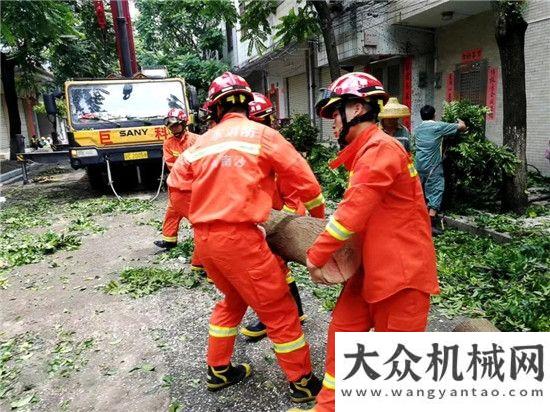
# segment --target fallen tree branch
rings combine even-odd
[[[453,330],[453,332],[500,332],[500,330],[493,325],[489,320],[481,318],[469,318],[458,324]]]
[[[323,232],[326,224],[324,220],[303,216],[291,215],[281,211],[275,211],[271,213],[270,220],[263,225],[266,231],[268,243],[273,251],[287,261],[291,261],[306,265],[306,251],[313,243],[319,234]],[[355,235],[340,249],[323,269],[324,278],[333,283],[340,283],[355,274],[361,265],[361,253],[358,241]]]

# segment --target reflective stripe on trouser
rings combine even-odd
[[[367,303],[361,295],[363,278],[363,274],[356,274],[346,283],[333,312],[328,332],[325,371],[322,389],[316,399],[317,403],[315,407],[315,412],[333,412],[335,408],[335,387],[334,383],[335,369],[335,332],[363,332],[372,329],[379,332],[390,331],[405,331],[409,332],[418,331],[424,331],[426,327],[430,300],[429,294],[413,289],[404,289],[381,301],[374,303]]]
[[[163,240],[170,242],[177,242],[178,231],[180,223],[184,216],[177,212],[173,206],[171,200],[169,199],[164,219],[163,224],[162,230]]]
[[[203,264],[209,276],[224,295],[224,299],[216,304],[209,323],[222,328],[235,328],[240,323],[249,305],[256,312],[261,322],[266,325],[267,333],[273,344],[279,364],[289,380],[294,381],[311,372],[309,346],[305,340],[298,316],[296,305],[291,295],[279,262],[270,250],[260,230],[254,224],[234,224],[217,223],[215,224],[195,224],[195,243]],[[234,335],[220,336],[210,333],[207,362],[211,366],[220,366],[230,364],[235,339]]]

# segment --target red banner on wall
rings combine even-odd
[[[454,100],[454,96],[455,80],[454,72],[452,72],[447,75],[446,84],[446,95],[445,100],[448,102]]]
[[[402,104],[408,106],[411,110],[412,100],[412,64],[413,60],[412,56],[408,56],[404,58],[403,65],[403,91]],[[402,119],[404,125],[410,130],[411,126],[411,121],[410,117]]]
[[[98,25],[101,29],[105,29],[107,27],[105,14],[104,5],[102,0],[94,0],[93,3],[97,19]]]
[[[483,49],[479,48],[477,49],[467,50],[462,52],[461,61],[462,64],[470,63],[481,60],[482,58],[482,50]]]
[[[487,85],[486,106],[490,109],[490,113],[486,117],[486,121],[494,121],[496,117],[497,101],[497,92],[499,77],[499,71],[497,67],[489,67],[488,70]]]

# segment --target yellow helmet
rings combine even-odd
[[[405,105],[399,103],[397,97],[391,97],[387,103],[386,103],[381,111],[378,116],[379,119],[390,118],[402,118],[411,116],[409,108]]]

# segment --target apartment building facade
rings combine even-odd
[[[408,125],[413,128],[420,122],[419,110],[425,104],[433,104],[441,117],[444,100],[465,99],[489,106],[493,112],[487,117],[487,137],[498,144],[502,144],[502,83],[499,52],[494,35],[494,24],[490,1],[429,0],[357,1],[334,2],[332,9],[333,23],[342,73],[353,71],[369,72],[381,80],[390,94],[409,106],[413,114]],[[276,47],[273,38],[268,39],[267,52],[259,56],[255,50],[248,54],[248,43],[240,41],[239,26],[228,29],[228,43],[225,53],[235,70],[249,80],[253,88],[267,94],[275,103],[279,117],[286,118],[298,113],[309,114],[320,127],[323,139],[329,140],[331,136],[330,123],[315,118],[313,108],[320,89],[331,83],[324,45],[322,38],[281,48]],[[524,16],[529,25],[526,35],[525,50],[528,130],[527,155],[528,162],[546,175],[550,175],[550,165],[544,154],[550,138],[548,109],[550,102],[550,1],[532,0],[527,3]],[[298,7],[295,0],[280,1],[275,14],[270,17],[272,27],[292,8]]]

